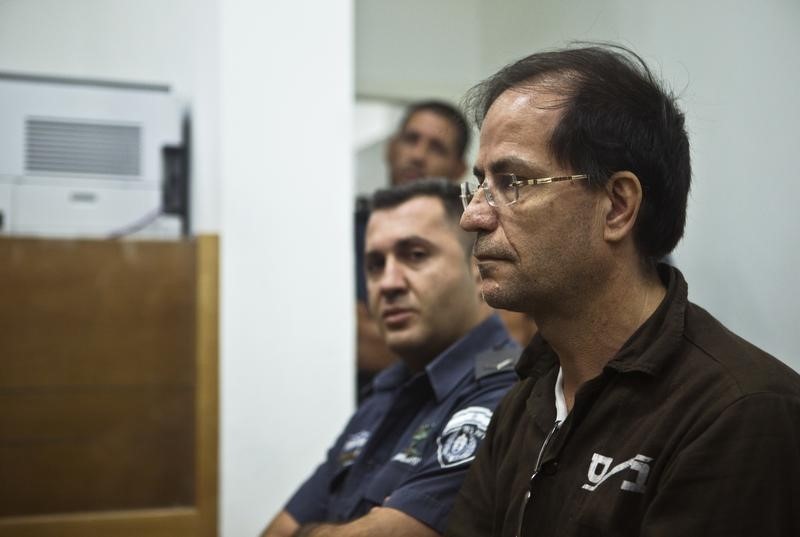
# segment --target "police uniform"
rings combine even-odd
[[[314,522],[346,522],[367,514],[372,507],[381,506],[397,509],[442,533],[455,496],[484,436],[494,408],[516,379],[513,368],[520,349],[511,339],[498,316],[492,315],[428,364],[422,372],[412,375],[404,363],[397,363],[380,373],[372,382],[371,391],[328,453],[326,459],[292,497],[284,509],[301,524]]]
[[[557,380],[559,369],[556,354],[538,335],[525,351],[517,368],[522,379],[500,404],[483,446],[458,497],[446,535],[456,537],[569,536],[612,535],[620,537],[693,536],[800,536],[800,377],[781,362],[728,331],[706,311],[688,301],[686,283],[678,270],[661,264],[659,272],[668,292],[656,312],[633,334],[599,376],[585,383],[576,393],[573,407],[567,416],[559,416]]]

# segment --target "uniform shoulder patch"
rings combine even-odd
[[[485,436],[492,415],[492,411],[484,407],[473,406],[460,410],[453,415],[443,429],[441,434],[437,440],[437,455],[439,464],[443,468],[451,467],[466,463],[474,459],[477,451],[478,446]]]
[[[475,359],[475,372],[476,380],[499,372],[513,369],[519,358],[521,351],[518,347],[505,347],[500,349],[494,349],[485,351],[477,355]]]
[[[353,464],[367,442],[370,436],[370,431],[363,430],[358,432],[348,435],[337,458],[340,467],[346,467]]]

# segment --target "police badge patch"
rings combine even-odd
[[[441,435],[437,440],[438,448],[437,454],[439,463],[442,468],[453,467],[470,461],[474,459],[480,441],[484,438],[492,413],[489,409],[482,407],[469,407],[455,413],[444,428]]]
[[[338,462],[341,467],[346,467],[352,465],[364,446],[367,442],[370,436],[370,431],[364,430],[351,434],[347,437],[341,450],[338,456]]]

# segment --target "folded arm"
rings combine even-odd
[[[396,509],[375,507],[366,515],[350,522],[343,524],[320,523],[300,526],[294,518],[287,512],[283,511],[276,516],[260,536],[263,537],[370,537],[374,536],[387,537],[440,537],[437,532],[414,518]]]

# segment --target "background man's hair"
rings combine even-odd
[[[471,89],[465,99],[465,105],[479,127],[491,106],[505,90],[546,92],[564,98],[553,105],[563,113],[549,140],[549,149],[561,165],[569,167],[575,173],[588,173],[591,185],[603,185],[614,172],[626,170],[636,174],[643,187],[643,198],[633,235],[638,251],[646,261],[654,262],[671,252],[683,235],[686,217],[686,206],[691,180],[690,151],[684,116],[677,105],[675,96],[656,79],[642,58],[628,49],[617,45],[595,43],[588,46],[536,53],[509,65]]]
[[[400,125],[399,133],[404,130],[412,116],[416,113],[422,111],[429,111],[438,115],[449,121],[455,129],[456,133],[456,156],[461,159],[464,158],[470,139],[471,132],[466,118],[458,108],[444,101],[436,100],[426,100],[413,103],[408,106],[402,119]]]
[[[441,201],[447,216],[457,224],[460,220],[463,210],[463,206],[460,200],[460,186],[443,178],[427,178],[416,181],[405,183],[391,187],[377,190],[373,195],[371,201],[371,210],[377,210],[394,208],[416,197],[428,196],[437,198]]]
[[[476,234],[467,232],[460,228],[459,222],[463,211],[463,205],[460,199],[460,185],[443,178],[427,178],[416,181],[405,183],[376,191],[372,196],[370,205],[372,211],[394,208],[417,197],[436,197],[442,204],[446,216],[450,221],[466,254],[467,259],[471,259],[472,249]]]

